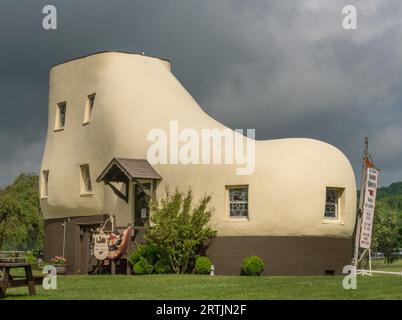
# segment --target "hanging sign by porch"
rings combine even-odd
[[[362,214],[362,222],[360,238],[360,247],[362,248],[369,249],[371,245],[371,241],[373,221],[374,216],[376,196],[377,190],[379,171],[374,168],[368,168],[366,173],[367,179],[366,177],[365,193]]]
[[[94,235],[95,242],[94,247],[94,256],[99,260],[105,260],[107,257],[109,252],[108,243],[108,237],[104,232],[97,234]]]

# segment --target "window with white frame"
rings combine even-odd
[[[66,109],[67,105],[66,102],[61,102],[63,103],[58,103],[57,108],[56,116],[56,120],[55,129],[57,130],[62,129],[65,127],[66,117]]]
[[[43,198],[47,198],[48,196],[48,186],[49,172],[50,171],[46,170],[42,172],[42,179],[41,196]]]
[[[248,186],[231,186],[226,189],[228,189],[229,207],[229,216],[234,218],[237,217],[248,217]]]
[[[86,124],[89,123],[93,109],[94,105],[95,97],[95,93],[92,94],[87,96],[85,108],[84,118],[84,122],[82,123]]]
[[[92,186],[90,174],[89,165],[85,164],[87,165],[82,165],[80,166],[81,176],[81,194],[85,194],[92,193]]]
[[[333,220],[337,220],[339,217],[340,205],[340,192],[338,189],[332,188],[327,188],[326,191],[326,198],[325,207],[324,218],[326,219]]]

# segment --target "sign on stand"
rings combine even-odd
[[[367,168],[366,177],[365,193],[363,205],[362,216],[362,221],[360,239],[360,248],[370,249],[373,223],[374,214],[376,197],[378,182],[379,171],[374,168]]]

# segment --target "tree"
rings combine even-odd
[[[212,197],[205,195],[196,205],[192,205],[193,197],[191,190],[188,190],[186,194],[180,192],[176,189],[174,193],[170,194],[168,188],[166,191],[166,197],[158,201],[151,201],[151,222],[147,230],[145,237],[146,242],[157,245],[167,253],[172,268],[175,273],[184,273],[188,271],[198,255],[205,249],[208,241],[216,235],[216,231],[209,226],[213,211],[206,208]]]
[[[400,223],[400,218],[397,210],[386,203],[382,202],[378,202],[376,207],[376,211],[374,216],[373,235],[373,248],[378,251],[384,253],[385,258],[388,264],[393,262],[399,257],[395,254],[395,250],[402,246],[401,236],[400,232],[401,228]]]
[[[40,209],[38,187],[38,176],[35,174],[20,174],[13,183],[0,191],[0,249],[5,250],[29,250],[42,248],[43,240],[43,217]]]

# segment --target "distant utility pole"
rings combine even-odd
[[[360,243],[360,238],[362,219],[363,204],[364,200],[365,192],[367,168],[368,148],[368,137],[365,137],[364,140],[363,164],[362,168],[361,183],[360,194],[359,205],[357,211],[357,222],[355,234],[354,260],[354,265],[357,270],[358,264],[359,251]]]

